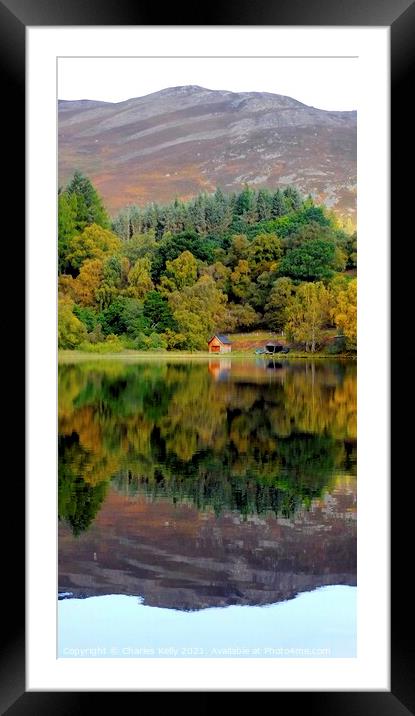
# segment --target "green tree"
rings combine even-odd
[[[243,300],[247,300],[252,290],[251,272],[249,262],[241,259],[235,267],[230,276],[230,294],[237,299]]]
[[[278,270],[281,276],[287,276],[300,281],[314,281],[327,280],[333,275],[338,257],[334,242],[321,239],[310,239],[299,246],[288,251],[280,262]]]
[[[273,330],[277,331],[281,331],[284,327],[287,321],[287,308],[295,292],[295,288],[291,279],[287,277],[280,277],[274,283],[270,293],[269,298],[265,306],[264,322]]]
[[[166,261],[166,271],[161,280],[161,286],[164,292],[169,292],[183,289],[184,287],[193,285],[197,279],[197,260],[190,251],[183,251],[176,259]]]
[[[355,230],[352,234],[348,234],[343,231],[337,231],[337,242],[340,249],[344,252],[345,260],[345,268],[349,270],[355,270],[357,267],[357,235]]]
[[[79,438],[75,432],[70,435],[60,435],[58,440],[59,452],[58,479],[58,518],[68,522],[74,535],[78,536],[90,526],[104,501],[108,488],[109,480],[102,481],[95,485],[89,484],[74,470],[74,465],[83,465],[85,461],[84,455],[85,451],[79,443]]]
[[[127,332],[127,325],[125,313],[126,299],[121,297],[118,297],[110,303],[110,305],[103,310],[99,315],[99,321],[101,324],[104,335],[107,336],[111,334],[121,335]]]
[[[148,257],[141,258],[138,258],[128,275],[128,295],[138,298],[143,298],[147,292],[152,290],[154,286],[151,276],[151,263]]]
[[[202,350],[206,348],[206,342],[210,335],[224,324],[225,318],[225,312],[226,296],[216,288],[214,280],[208,276],[202,276],[194,286],[185,286],[181,291],[177,290],[171,293],[168,298],[170,308],[177,326],[177,342],[175,347],[182,347],[188,350]],[[174,343],[174,335],[170,340],[170,344]]]
[[[73,313],[73,303],[69,300],[63,297],[58,299],[58,347],[61,349],[75,349],[80,343],[86,339],[87,333],[85,326]]]
[[[106,259],[103,265],[103,281],[109,285],[115,288],[120,292],[124,290],[127,286],[128,282],[130,268],[130,264],[127,257],[116,254]]]
[[[202,264],[199,265],[199,275],[207,275],[211,276],[214,280],[218,289],[228,293],[230,284],[229,283],[230,279],[231,269],[223,264],[221,261],[214,261],[216,262],[210,265]]]
[[[258,193],[257,202],[257,213],[258,221],[266,221],[270,219],[272,215],[272,199],[269,194],[269,192],[261,188]]]
[[[73,177],[66,188],[66,192],[70,195],[76,195],[77,201],[77,212],[76,219],[78,227],[77,228],[82,230],[86,225],[96,224],[104,228],[109,228],[110,224],[109,218],[102,201],[98,193],[89,178],[76,170]]]
[[[73,307],[73,313],[84,325],[89,334],[95,329],[98,323],[98,318],[97,313],[94,309],[87,307],[83,307],[76,304]]]
[[[233,267],[237,265],[239,261],[247,259],[248,252],[250,245],[250,243],[246,235],[241,234],[237,234],[232,236],[230,247],[225,260],[226,264]]]
[[[93,224],[86,227],[83,232],[72,237],[69,243],[69,252],[67,258],[69,264],[72,271],[76,274],[79,270],[83,262],[88,259],[99,259],[103,260],[120,251],[121,245],[121,241],[116,235],[96,224]]]
[[[166,299],[161,296],[159,292],[152,290],[145,295],[143,310],[143,314],[149,323],[151,330],[158,333],[162,333],[169,329],[173,330],[176,328],[171,309]]]
[[[296,187],[292,186],[289,186],[284,189],[283,194],[285,201],[286,205],[288,206],[289,210],[296,211],[301,208],[302,202],[302,198],[300,193]]]
[[[256,219],[256,194],[246,183],[243,190],[237,197],[235,207],[236,215],[242,217],[246,223],[253,223]]]
[[[247,257],[250,268],[254,276],[257,276],[265,271],[275,271],[278,265],[278,261],[281,257],[282,253],[282,249],[281,240],[275,234],[267,233],[257,235],[250,245],[247,251]]]
[[[347,340],[347,347],[352,350],[356,350],[357,342],[357,279],[353,279],[349,281],[334,282],[331,287],[331,293],[330,297],[331,301],[330,315],[338,329],[342,331]]]
[[[286,309],[287,322],[285,326],[286,331],[289,337],[305,345],[306,352],[310,351],[314,353],[322,337],[322,330],[329,317],[329,292],[321,281],[314,283],[304,283],[299,286],[294,296],[291,300]]]
[[[148,335],[152,330],[150,322],[144,314],[144,305],[143,301],[136,298],[126,298],[123,302],[120,313],[120,326],[125,328],[126,333],[130,338],[135,339],[142,335]]]
[[[284,215],[287,211],[286,204],[282,192],[279,188],[272,196],[271,211],[271,218],[277,218]]]
[[[76,220],[77,208],[77,199],[76,195],[70,195],[66,192],[61,192],[58,197],[58,263],[59,273],[64,272],[68,267],[68,257],[70,241],[77,232],[77,224]]]
[[[126,256],[132,266],[136,263],[137,259],[146,257],[150,259],[150,262],[154,257],[157,250],[157,243],[155,239],[155,234],[154,230],[150,230],[146,233],[141,233],[135,234],[130,238],[122,242],[121,250],[123,255]]]
[[[157,245],[157,250],[152,263],[152,277],[154,282],[158,281],[161,275],[165,270],[167,261],[172,261],[184,252],[188,251],[197,259],[211,264],[214,260],[215,242],[206,238],[203,239],[194,232],[188,231],[172,236],[164,237]]]
[[[227,331],[243,330],[251,328],[259,322],[261,316],[248,304],[242,304],[228,303],[223,328]]]

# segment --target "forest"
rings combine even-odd
[[[149,500],[166,499],[175,502],[188,501],[202,510],[212,509],[218,514],[225,509],[235,510],[244,515],[270,512],[287,517],[323,494],[336,476],[356,473],[356,370],[353,361],[292,362],[288,369],[274,367],[269,375],[261,360],[262,384],[251,365],[247,375],[235,369],[231,381],[216,380],[206,364],[188,361],[177,364],[166,361],[132,365],[116,361],[98,362],[92,358],[88,363],[61,365],[58,378],[59,406],[59,479],[58,494],[60,519],[66,520],[75,534],[82,532],[91,524],[111,485],[125,494],[126,484],[130,495],[146,495]]]
[[[124,350],[205,352],[207,339],[214,333],[239,333],[263,330],[283,336],[293,349],[312,353],[351,354],[356,353],[357,291],[357,233],[343,225],[333,212],[292,186],[274,190],[254,189],[246,184],[239,193],[226,194],[219,187],[213,194],[201,193],[189,201],[175,200],[167,205],[130,206],[111,219],[90,179],[76,171],[68,185],[58,191],[58,345],[60,349],[75,349],[92,353],[119,352]]]

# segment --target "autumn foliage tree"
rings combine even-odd
[[[286,311],[287,320],[286,325],[287,334],[297,342],[304,344],[306,352],[310,351],[314,353],[322,337],[322,330],[329,317],[329,292],[322,282],[313,283],[309,282],[300,285],[295,294],[287,306]]]
[[[347,282],[342,282],[334,283],[332,287],[332,304],[330,310],[330,315],[336,326],[343,334],[346,338],[348,348],[352,350],[356,350],[357,340],[357,280],[353,279]]]
[[[327,333],[337,331],[348,351],[356,349],[356,237],[325,207],[316,205],[310,197],[304,199],[295,187],[262,188],[258,190],[247,184],[238,192],[227,194],[219,188],[212,194],[202,193],[187,202],[177,198],[164,206],[153,202],[145,207],[129,206],[110,221],[100,196],[88,178],[77,172],[58,196],[58,283],[63,330],[59,345],[91,345],[98,351],[102,343],[137,349],[159,349],[167,345],[169,349],[206,350],[206,340],[212,332],[265,330],[285,333],[289,339],[313,352],[326,342]]]

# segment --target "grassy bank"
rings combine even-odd
[[[164,351],[150,352],[152,351],[137,351],[127,350],[115,353],[106,353],[104,354],[85,352],[74,350],[60,350],[58,353],[58,363],[67,363],[102,360],[120,360],[132,362],[138,361],[167,359],[172,360],[201,360],[212,359],[216,360],[243,359],[271,360],[273,356],[265,356],[257,355],[252,351],[233,351],[227,354],[213,354],[206,352]],[[319,360],[323,359],[330,360],[356,360],[356,355],[344,354],[334,355],[330,355],[326,353],[312,353],[290,352],[291,353],[281,355],[275,354],[275,360],[279,361],[286,360]]]

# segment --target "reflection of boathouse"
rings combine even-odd
[[[222,334],[215,334],[208,342],[208,347],[209,353],[226,353],[231,352],[231,342],[228,337]]]
[[[208,368],[209,371],[217,381],[222,380],[227,380],[229,377],[232,365],[231,359],[225,359],[221,360],[217,359],[209,359],[209,363]]]

